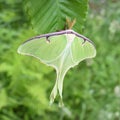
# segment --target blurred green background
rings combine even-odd
[[[49,106],[49,96],[54,84],[56,76],[53,69],[42,64],[37,60],[31,57],[26,56],[22,56],[17,53],[17,48],[22,42],[35,35],[33,31],[23,10],[23,5],[22,0],[0,0],[0,120],[120,120],[120,0],[99,0],[101,1],[94,0],[90,0],[89,5],[89,10],[87,18],[83,32],[84,35],[91,39],[95,43],[97,51],[97,55],[94,59],[82,62],[76,67],[71,69],[67,74],[65,78],[64,85],[63,97],[65,108],[58,108],[58,98],[52,106]]]

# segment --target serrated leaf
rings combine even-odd
[[[27,12],[30,18],[31,24],[32,22],[33,27],[37,32],[37,33],[41,34],[46,33],[53,32],[57,31],[62,30],[65,28],[66,20],[66,18],[72,19],[70,20],[76,19],[76,22],[74,26],[73,25],[73,30],[74,30],[80,33],[82,30],[86,16],[88,5],[87,6],[88,0],[26,0],[25,5],[26,12]]]

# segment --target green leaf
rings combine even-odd
[[[7,95],[5,89],[3,89],[1,90],[0,88],[0,109],[3,107],[7,105]]]
[[[55,98],[57,94],[57,92],[59,92],[60,98],[60,106],[63,106],[62,98],[63,82],[65,75],[70,68],[75,66],[79,64],[79,62],[83,61],[84,59],[91,58],[95,57],[96,53],[96,50],[94,46],[90,40],[82,35],[81,35],[77,33],[72,30],[64,30],[66,31],[57,32],[34,37],[22,44],[18,49],[18,53],[25,55],[33,56],[34,57],[38,59],[45,64],[54,68],[56,71],[57,76],[55,84],[50,96],[50,103],[53,103]]]
[[[81,32],[84,24],[84,22],[86,18],[87,11],[88,5],[88,0],[26,0],[25,5],[26,12],[27,12],[30,18],[31,24],[32,22],[33,27],[39,34],[44,33],[54,32],[56,31],[63,30],[65,27],[66,22],[66,18],[72,19],[70,20],[76,19],[76,22],[74,26],[73,25],[73,30],[74,30],[79,33]]]

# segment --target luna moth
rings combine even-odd
[[[28,40],[21,45],[20,46],[18,49],[18,53],[25,55],[32,56],[38,59],[43,63],[54,68],[56,71],[57,76],[56,79],[55,84],[51,93],[50,98],[50,103],[53,103],[57,93],[59,93],[60,99],[60,106],[63,106],[62,96],[63,86],[63,82],[65,75],[69,69],[77,65],[82,61],[86,59],[95,57],[96,53],[96,50],[94,45],[93,42],[84,36],[72,30],[63,30],[63,31],[46,34],[40,35],[41,36],[36,36]]]

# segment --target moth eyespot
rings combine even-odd
[[[46,38],[46,42],[49,43],[50,43],[50,38],[49,40],[47,36]]]
[[[82,41],[82,45],[83,47],[86,41],[86,39],[84,39],[83,43]]]

